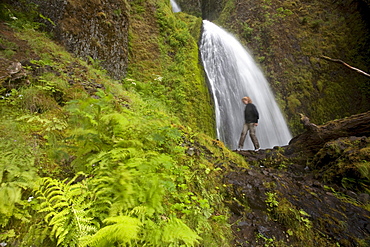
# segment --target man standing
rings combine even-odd
[[[256,136],[256,126],[258,126],[259,113],[258,112],[256,107],[252,102],[251,98],[247,97],[242,97],[242,101],[246,106],[245,105],[244,115],[245,123],[244,123],[238,146],[238,150],[242,149],[246,136],[248,132],[249,131],[251,139],[255,149],[255,151],[259,151],[260,147],[258,140]]]

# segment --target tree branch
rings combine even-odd
[[[361,70],[356,68],[349,65],[343,61],[338,59],[333,59],[329,57],[323,55],[320,57],[326,60],[338,63],[340,63],[347,67],[351,69],[368,77],[370,77],[370,74],[367,73]]]

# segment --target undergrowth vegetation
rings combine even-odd
[[[161,98],[158,92],[147,98],[147,91],[135,89],[130,86],[148,87],[146,83],[127,78],[123,81],[111,80],[96,63],[92,65],[73,57],[62,48],[54,43],[44,34],[38,32],[33,28],[20,28],[14,31],[16,39],[26,41],[27,47],[18,47],[17,52],[32,54],[22,62],[22,76],[15,78],[8,76],[2,78],[0,109],[1,116],[0,127],[1,152],[0,161],[1,197],[0,208],[1,228],[0,243],[12,246],[160,246],[228,246],[232,237],[228,223],[228,210],[223,204],[223,187],[214,184],[221,184],[221,169],[213,165],[224,160],[245,164],[241,158],[230,151],[221,143],[183,124],[170,107],[172,103],[165,102],[169,97]],[[176,83],[175,75],[171,82]]]

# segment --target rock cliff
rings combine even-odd
[[[107,70],[112,77],[119,79],[125,75],[128,63],[128,41],[129,19],[129,5],[126,1],[116,0],[101,0],[87,1],[77,0],[59,1],[55,0],[47,1],[33,0],[31,1],[39,6],[39,10],[45,17],[49,18],[52,22],[47,19],[41,20],[46,24],[47,30],[52,32],[57,40],[60,42],[71,52],[82,58],[96,60],[103,68]]]

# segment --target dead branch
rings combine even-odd
[[[320,57],[326,60],[342,64],[347,67],[355,71],[368,77],[370,77],[370,74],[367,73],[357,68],[353,67],[349,65],[343,61],[338,59],[333,59],[329,57],[323,55]]]

